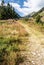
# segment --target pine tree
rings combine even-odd
[[[4,0],[2,0],[1,6],[5,5],[4,4]]]
[[[8,2],[7,6],[4,6],[4,0],[2,0],[2,2],[0,8],[0,19],[14,19],[15,17],[15,19],[20,17],[15,11],[15,10]]]

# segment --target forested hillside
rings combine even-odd
[[[4,4],[4,0],[2,0],[2,2],[0,8],[0,19],[8,19],[19,18],[21,16],[19,15],[18,15],[12,6],[10,6],[9,2],[6,7]]]
[[[11,6],[10,6],[9,2],[5,7],[4,3],[5,5],[4,0],[2,0],[2,2],[0,8],[0,65],[44,65],[44,9],[43,7],[40,11],[36,12],[32,12],[31,14],[24,17],[19,18],[21,17],[16,13],[15,9]],[[34,16],[31,16],[32,15]]]

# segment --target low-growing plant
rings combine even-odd
[[[28,18],[24,18],[25,21],[28,21],[30,19]]]
[[[17,55],[17,56],[16,60],[15,65],[19,65],[19,64],[24,62],[24,57],[20,56],[22,55]]]
[[[41,21],[41,19],[40,21],[41,17],[42,16],[38,15],[36,17],[36,23],[42,22]]]

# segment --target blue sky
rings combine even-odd
[[[23,7],[24,1],[27,2],[27,0],[3,0],[7,3],[7,2],[11,2],[19,4],[21,8],[24,7],[24,5]]]
[[[28,15],[30,13],[34,11],[37,11],[43,7],[44,7],[44,0],[4,0],[6,4],[7,3],[9,2],[11,6],[12,5],[13,6],[18,14],[22,16]],[[0,0],[0,2],[1,4],[1,0]]]

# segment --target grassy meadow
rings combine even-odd
[[[29,63],[30,63],[30,65],[32,64],[33,65],[32,58],[31,57],[34,57],[32,56],[31,52],[34,52],[34,50],[36,51],[35,47],[36,48],[36,45],[35,44],[39,44],[39,43],[36,43],[36,40],[35,37],[37,37],[37,39],[40,38],[42,39],[42,37],[41,36],[43,36],[44,37],[43,34],[44,34],[44,24],[42,25],[42,24],[38,24],[35,22],[35,19],[31,18],[27,20],[27,19],[21,19],[17,21],[16,20],[10,19],[9,20],[0,20],[0,65],[23,65],[24,64],[25,65],[27,62],[25,62],[26,58],[29,58],[30,57],[30,60],[29,60],[30,62]],[[44,49],[44,46],[43,45],[44,45],[44,41],[41,41],[41,43],[40,44],[43,46]],[[34,58],[34,61],[36,57]],[[35,63],[38,61],[35,61]],[[38,64],[35,64],[35,65],[38,65]],[[31,37],[33,38],[31,39]],[[40,48],[38,50],[40,50]],[[28,30],[30,30],[28,31]],[[33,42],[35,42],[33,43]],[[29,54],[28,53],[29,52]],[[28,55],[30,55],[28,56]],[[34,35],[34,36],[33,36]],[[43,39],[44,39],[44,38]],[[30,40],[31,40],[31,41]],[[35,43],[35,44],[34,43]],[[30,46],[31,45],[31,46]],[[34,45],[35,45],[35,46]],[[37,47],[38,48],[38,47]],[[35,52],[36,53],[36,52]]]
[[[26,50],[26,45],[23,44],[27,43],[27,40],[28,40],[28,33],[25,31],[24,27],[20,25],[18,22],[16,22],[15,20],[0,20],[0,65],[18,65],[18,64],[16,64],[17,62],[19,63],[19,62],[23,62],[23,57],[21,56],[20,51],[25,51]],[[20,61],[18,62],[18,61]],[[17,56],[18,56],[18,57]],[[17,59],[18,58],[18,59]]]

